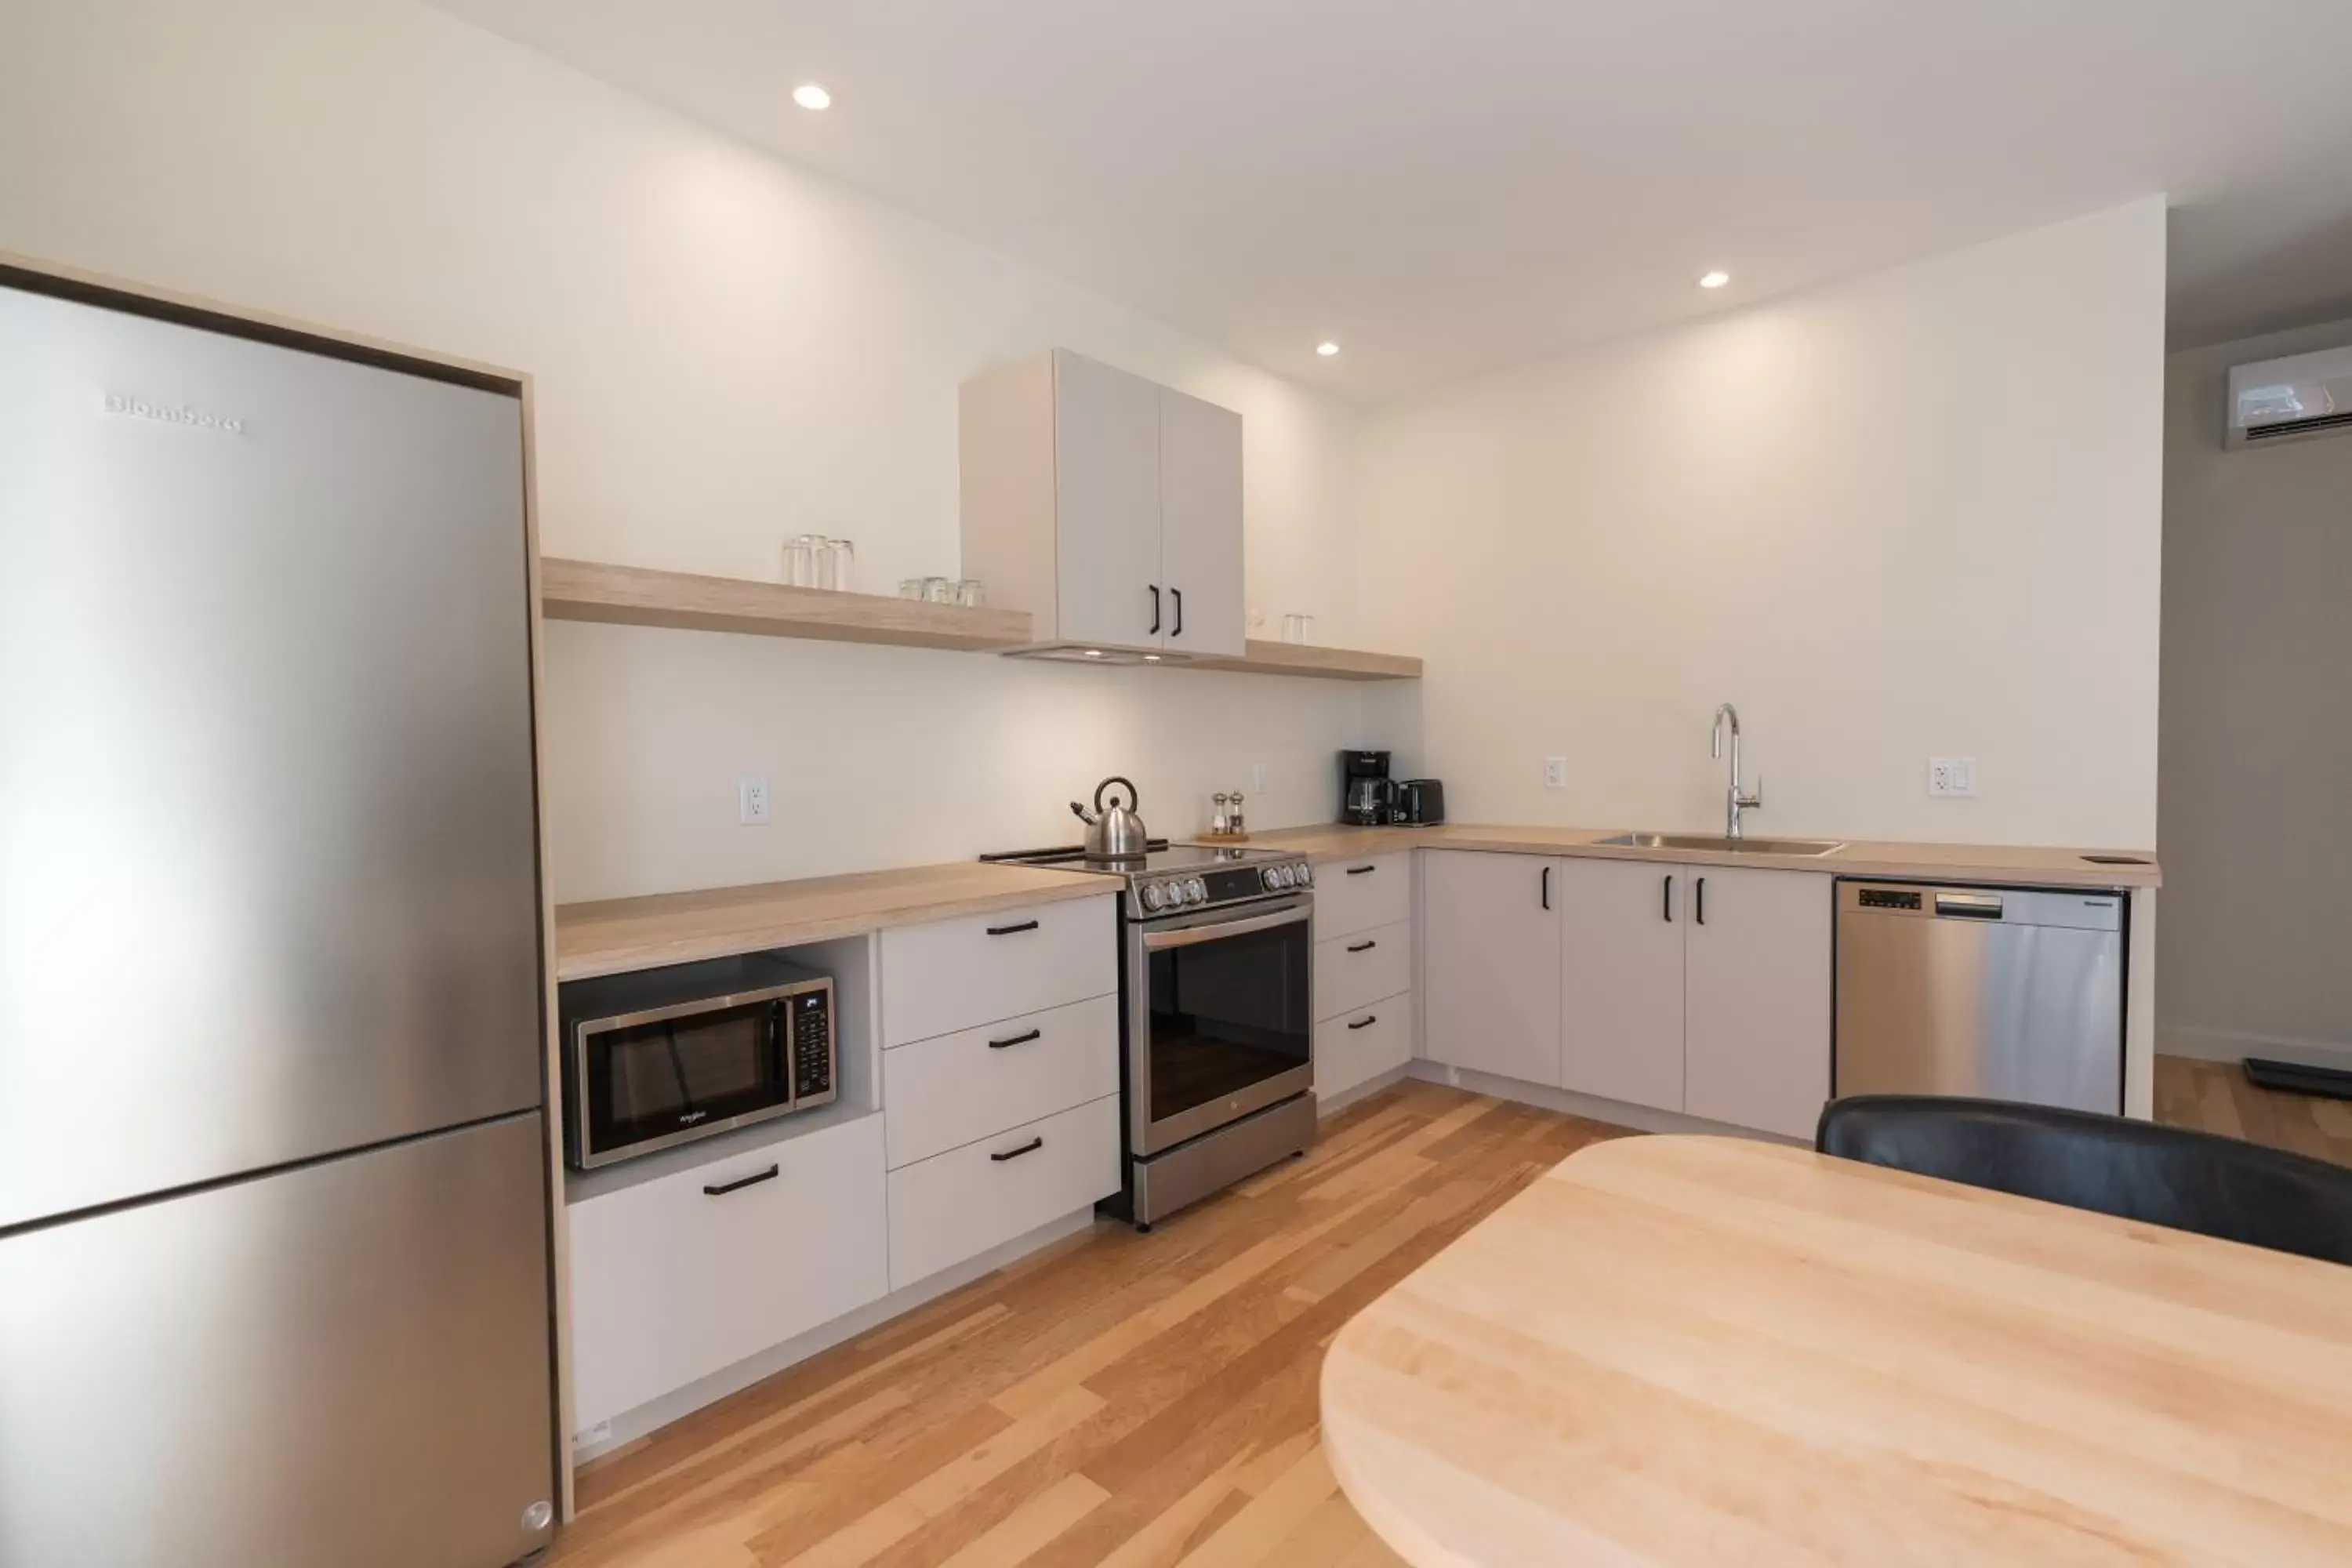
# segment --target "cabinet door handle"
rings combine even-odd
[[[1043,1146],[1042,1135],[1033,1137],[1029,1142],[1008,1151],[993,1152],[990,1155],[992,1162],[1000,1163],[1006,1162],[1035,1151]]]
[[[1706,878],[1702,877],[1696,879],[1695,893],[1695,914],[1696,923],[1702,926],[1706,923],[1705,906]]]
[[[1669,923],[1673,921],[1672,899],[1674,878],[1671,874],[1663,878],[1662,891],[1662,920]]]
[[[1183,630],[1183,598],[1181,589],[1171,587],[1170,591],[1173,602],[1174,615],[1174,623],[1170,635],[1173,637],[1181,637]]]
[[[1032,1028],[1026,1032],[1004,1038],[992,1039],[987,1042],[988,1048],[992,1050],[1003,1049],[1039,1039],[1042,1036],[1042,1028]]]
[[[1551,909],[1550,897],[1550,884],[1552,868],[1548,865],[1542,868],[1540,880],[1540,897],[1542,909],[1548,911]]]
[[[780,1173],[780,1165],[772,1163],[762,1171],[728,1183],[704,1185],[703,1190],[706,1195],[716,1196],[723,1195],[777,1178]]]
[[[1041,922],[1035,919],[1022,922],[1000,927],[988,927],[986,934],[992,937],[1000,937],[1038,930]]]
[[[1350,1030],[1359,1030],[1377,1023],[1377,1015],[1369,1015],[1361,1019],[1350,1023],[1346,1026]]]
[[[1159,584],[1149,584],[1153,604],[1152,621],[1149,630],[1149,635],[1158,636],[1161,628],[1161,592]]]
[[[1374,865],[1368,865],[1348,868],[1344,873],[1351,877],[1373,873],[1378,868]]]
[[[1376,941],[1369,940],[1360,943],[1350,945],[1345,950],[1349,953],[1357,953],[1372,950],[1377,946]]]

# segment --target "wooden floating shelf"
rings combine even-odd
[[[771,583],[543,556],[540,563],[543,614],[555,619],[997,653],[1032,645],[1032,619],[1025,611],[940,605],[902,598],[795,587]],[[1252,639],[1241,658],[1195,658],[1165,665],[1168,669],[1201,669],[1354,680],[1419,679],[1423,670],[1419,658]]]
[[[940,605],[904,598],[817,590],[755,581],[545,557],[540,562],[543,614],[551,618],[814,639],[983,651],[1019,647],[1031,642],[1031,617],[1024,611]]]
[[[1422,679],[1423,660],[1417,657],[1248,638],[1243,658],[1195,658],[1171,668],[1244,672],[1365,681]]]

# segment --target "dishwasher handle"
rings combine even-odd
[[[1958,918],[2000,921],[2003,918],[2003,900],[1998,895],[1983,893],[1938,892],[1934,895],[1934,913],[1940,918]]]

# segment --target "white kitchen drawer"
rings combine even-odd
[[[883,1070],[888,1162],[893,1170],[1118,1091],[1118,998],[1108,995],[912,1044],[885,1053]]]
[[[1115,894],[1092,897],[944,921],[887,929],[881,934],[883,1044],[893,1047],[1117,992],[1118,962]]]
[[[889,1173],[889,1273],[893,1289],[904,1287],[1111,1194],[1120,1187],[1119,1098],[1115,1094]]]
[[[1321,941],[1316,943],[1313,977],[1314,1008],[1318,1022],[1348,1012],[1360,1012],[1365,1004],[1411,989],[1412,924],[1407,921]]]
[[[1353,934],[1409,920],[1411,913],[1412,857],[1410,851],[1325,863],[1315,868],[1317,937],[1318,941]]]
[[[1412,1058],[1412,999],[1410,992],[1383,999],[1318,1024],[1314,1030],[1315,1089],[1318,1100],[1342,1093],[1381,1074],[1408,1064]]]
[[[872,1115],[576,1203],[568,1209],[575,1430],[585,1429],[883,1297],[887,1293],[883,1119]],[[773,1166],[777,1176],[714,1195],[705,1189],[760,1175]]]

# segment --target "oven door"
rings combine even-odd
[[[1295,898],[1129,925],[1128,964],[1129,1142],[1133,1153],[1148,1156],[1312,1088],[1311,898]]]
[[[730,996],[721,1005],[690,1003],[615,1017],[579,1022],[574,1031],[575,1132],[572,1163],[583,1169],[673,1145],[783,1113],[791,1109],[793,1094],[784,1046],[782,991]]]

